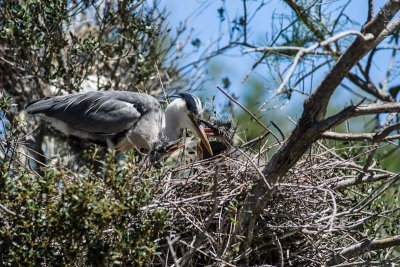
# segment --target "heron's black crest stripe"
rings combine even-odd
[[[188,93],[181,93],[178,95],[184,99],[186,103],[187,109],[195,114],[198,114],[199,112],[196,102],[196,100],[194,96]]]

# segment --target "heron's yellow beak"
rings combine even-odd
[[[190,112],[188,113],[189,117],[194,127],[195,133],[201,140],[201,141],[207,150],[210,154],[211,155],[213,155],[213,152],[211,146],[203,129],[201,128],[200,127],[196,118],[194,114]]]

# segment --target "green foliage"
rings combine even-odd
[[[95,146],[76,156],[77,161],[72,163],[73,171],[47,158],[37,159],[41,156],[26,148],[27,127],[21,123],[15,112],[9,113],[11,101],[9,95],[20,111],[30,101],[50,95],[66,92],[79,91],[82,83],[90,75],[96,76],[98,89],[153,90],[158,89],[159,83],[158,74],[162,79],[168,71],[168,79],[174,79],[177,74],[172,65],[164,62],[169,48],[162,45],[168,31],[163,24],[165,17],[157,2],[145,3],[136,0],[122,1],[69,1],[61,0],[41,1],[37,0],[21,1],[0,1],[0,67],[1,71],[0,89],[7,98],[0,98],[1,119],[6,113],[12,125],[11,130],[2,135],[0,155],[0,203],[12,211],[0,220],[0,265],[56,266],[63,265],[142,265],[149,262],[170,226],[168,211],[160,208],[143,209],[153,202],[153,190],[157,190],[158,172],[140,169],[133,163],[138,160],[131,154],[122,159]],[[33,131],[35,143],[33,150],[41,152],[43,139],[52,136],[52,132],[44,129]],[[60,159],[66,154],[73,154],[68,148],[58,155]],[[66,140],[61,137],[56,140],[62,146]],[[125,164],[116,164],[117,158]],[[48,90],[53,85],[57,90]],[[78,144],[81,151],[83,144]]]
[[[19,215],[17,216],[8,216],[0,221],[0,236],[3,241],[0,247],[1,253],[1,265],[74,265],[78,262],[87,265],[111,265],[115,264],[130,265],[142,265],[147,262],[153,257],[158,245],[158,240],[166,234],[169,228],[168,218],[169,214],[167,210],[159,209],[147,210],[142,208],[151,203],[156,174],[150,172],[139,175],[134,165],[127,163],[122,169],[117,169],[112,154],[108,154],[101,170],[95,173],[85,167],[80,168],[77,173],[72,173],[68,170],[63,168],[43,168],[44,172],[43,176],[36,175],[28,172],[21,167],[10,172],[1,174],[1,182],[4,186],[0,198],[0,202]]]
[[[248,154],[230,154],[211,162],[197,162],[168,171],[151,169],[141,157],[130,152],[124,157],[93,145],[82,153],[82,143],[76,151],[65,150],[57,154],[58,159],[42,158],[33,152],[49,144],[42,140],[53,135],[39,125],[34,149],[26,147],[29,131],[16,115],[10,117],[11,127],[1,134],[0,165],[0,265],[59,266],[105,266],[114,265],[131,266],[155,264],[172,265],[174,248],[179,259],[192,258],[188,263],[208,265],[227,261],[236,264],[278,264],[281,259],[290,265],[323,264],[335,252],[360,240],[399,234],[399,182],[390,179],[335,189],[335,182],[372,173],[373,169],[362,168],[370,155],[369,144],[329,142],[323,150],[319,145],[281,177],[282,185],[278,185],[261,217],[257,217],[252,230],[240,229],[244,202],[260,173],[267,160],[280,146],[270,149],[276,141],[271,135],[239,152]],[[179,53],[168,62],[167,51],[178,39],[165,40],[167,31],[163,25],[165,19],[156,2],[152,5],[138,0],[118,1],[92,1],[40,0],[17,1],[0,1],[0,68],[2,72],[0,87],[22,109],[28,101],[65,91],[78,91],[89,74],[98,77],[97,88],[152,91],[158,89],[160,80],[179,78],[180,74],[171,62],[184,57]],[[349,26],[348,18],[336,18],[323,10],[327,5],[315,4],[304,10],[309,21],[293,16],[275,16],[281,23],[266,45],[308,47]],[[277,79],[248,79],[246,95],[239,95],[233,78],[225,73],[230,64],[209,67],[214,73],[220,72],[222,86],[266,124],[280,115],[278,109],[262,110],[258,108],[266,97],[268,88],[275,88],[296,51],[283,51],[277,54],[264,53],[253,66],[275,63],[268,68],[272,76],[279,74]],[[230,17],[224,0],[217,13],[220,22],[229,24],[229,46],[210,54],[204,53],[205,62],[239,44],[250,47],[261,43],[248,40],[252,15],[250,11]],[[237,135],[242,143],[259,137],[265,130],[230,101],[225,107],[237,115],[235,122],[239,125]],[[290,81],[283,97],[290,102],[295,94],[313,90],[297,90],[298,84],[294,82],[307,74],[300,70]],[[0,115],[10,115],[11,103],[9,97],[0,99]],[[197,51],[205,47],[200,38],[189,37],[190,45]],[[65,166],[62,157],[66,154],[75,154],[70,170]],[[378,158],[373,167],[381,165],[398,168],[397,161],[385,162]],[[286,117],[279,125],[285,133],[290,128]],[[347,41],[339,41],[332,44],[338,52]],[[386,251],[367,255],[372,259],[382,258]],[[27,157],[38,158],[31,169]],[[58,148],[67,143],[60,137],[56,141]],[[53,84],[59,91],[46,91]],[[298,1],[298,5],[309,6],[307,1]],[[175,239],[166,245],[166,237]],[[357,209],[363,202],[368,204]],[[99,82],[104,77],[108,82]]]
[[[90,75],[111,79],[112,83],[99,82],[99,86],[106,90],[112,86],[128,89],[133,85],[137,86],[149,82],[157,72],[172,71],[173,67],[163,67],[164,57],[168,51],[161,49],[167,31],[163,26],[164,18],[156,3],[145,5],[139,1],[69,1],[63,0],[41,1],[37,0],[21,1],[8,1],[0,1],[1,14],[0,19],[0,54],[5,60],[0,61],[0,67],[4,69],[3,78],[0,84],[0,88],[4,88],[9,95],[16,96],[24,95],[29,99],[46,95],[44,91],[49,84],[69,92],[79,90],[82,82]],[[147,90],[155,89],[148,83]]]

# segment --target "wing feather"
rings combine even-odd
[[[158,112],[160,107],[156,99],[148,95],[139,93],[123,91],[107,91],[103,92],[95,92],[79,93],[62,96],[58,96],[30,103],[26,108],[27,112],[31,114],[35,114],[42,113],[48,116],[62,121],[75,128],[89,133],[114,134],[126,131],[135,125],[145,113],[154,111]]]

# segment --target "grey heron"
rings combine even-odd
[[[202,103],[198,97],[187,93],[182,93],[166,107],[165,112],[161,109],[159,102],[153,97],[147,94],[127,91],[91,91],[93,92],[79,93],[51,97],[29,103],[26,107],[26,111],[30,114],[44,114],[44,118],[55,128],[65,134],[103,144],[111,148],[115,148],[119,151],[124,151],[133,147],[146,152],[156,149],[163,143],[171,142],[180,138],[183,129],[188,129],[198,136],[211,155],[212,150],[205,133],[199,124],[203,111]]]

